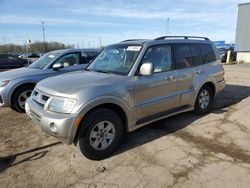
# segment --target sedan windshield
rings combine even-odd
[[[122,75],[126,75],[128,74],[136,59],[140,51],[141,47],[142,46],[139,46],[123,44],[124,45],[113,45],[105,48],[97,57],[88,67],[87,70],[99,72],[117,74]]]
[[[52,53],[48,53],[44,55],[38,59],[28,67],[38,69],[42,69],[46,66],[52,61],[60,55],[62,53],[56,52],[50,52]]]

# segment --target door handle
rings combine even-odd
[[[195,73],[198,74],[202,74],[203,71],[201,70],[196,70]]]
[[[165,80],[172,81],[174,77],[173,76],[169,76],[165,78]]]

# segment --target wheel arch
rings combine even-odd
[[[12,91],[10,97],[11,95],[10,99],[10,103],[12,106],[13,102],[13,94],[19,89],[25,86],[32,86],[34,88],[36,86],[36,82],[25,82],[27,83],[22,83],[18,85],[15,86]]]
[[[199,92],[203,87],[208,86],[211,88],[212,93],[212,97],[214,98],[216,93],[216,87],[214,82],[210,80],[208,81],[207,81],[200,85],[200,87],[197,87],[195,94],[195,96],[193,100],[193,107],[195,104],[195,102]]]
[[[80,127],[85,118],[90,114],[96,110],[99,109],[103,108],[112,110],[113,111],[120,117],[123,123],[124,129],[127,133],[128,129],[128,127],[129,121],[127,112],[122,105],[118,104],[114,102],[106,102],[104,103],[98,104],[89,108],[83,112],[79,113],[84,116],[83,117],[77,128],[76,133],[75,133],[73,142],[76,144],[78,137]],[[83,131],[86,131],[86,127],[84,128],[85,130]]]

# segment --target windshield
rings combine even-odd
[[[126,45],[122,44],[124,45],[113,45],[105,48],[97,57],[88,67],[87,70],[99,72],[111,73],[116,74],[122,75],[126,75],[128,74],[136,59],[140,51],[141,47],[141,46],[130,45]]]
[[[58,57],[61,53],[57,52],[50,52],[52,53],[48,53],[44,55],[38,59],[28,67],[32,68],[41,69],[42,69],[46,66],[53,60]]]

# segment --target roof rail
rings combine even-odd
[[[186,40],[191,39],[198,39],[209,40],[209,38],[205,37],[190,36],[163,36],[159,37],[153,40],[159,40],[172,39],[170,38],[174,39],[178,38],[182,38]]]
[[[136,41],[147,40],[145,39],[127,39],[129,40],[120,41],[123,42],[127,42]]]

